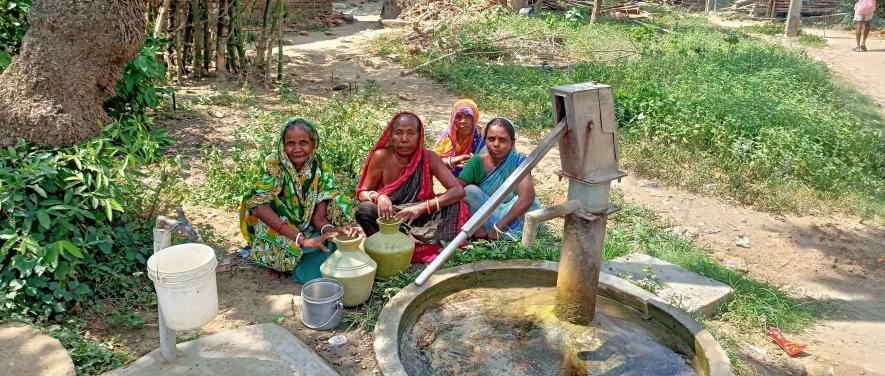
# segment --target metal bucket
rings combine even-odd
[[[334,328],[340,323],[344,306],[342,301],[344,293],[344,289],[342,284],[336,280],[324,278],[318,278],[309,281],[303,285],[301,292],[302,304],[302,321],[304,325],[312,329],[321,330],[328,330]]]

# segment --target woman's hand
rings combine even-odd
[[[379,217],[384,218],[393,218],[396,213],[395,212],[392,202],[388,196],[384,194],[379,194],[376,199],[376,204],[378,208],[378,213]]]
[[[337,227],[326,233],[329,234],[333,234],[333,236],[337,236],[342,235],[349,237],[354,237],[358,236],[359,232],[355,227],[344,226],[342,227]]]
[[[458,168],[462,168],[466,165],[469,160],[473,156],[472,152],[467,154],[461,155],[453,157],[452,156],[451,162],[454,167]]]
[[[402,210],[395,214],[394,218],[402,221],[406,223],[410,223],[422,215],[426,213],[426,208],[427,202],[425,202],[420,204],[411,206]]]
[[[328,253],[329,251],[324,243],[335,235],[335,233],[331,231],[323,235],[311,238],[302,238],[300,246],[302,248],[320,248],[323,252]]]

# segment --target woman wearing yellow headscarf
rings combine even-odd
[[[479,111],[475,102],[469,99],[461,99],[454,104],[452,109],[449,126],[443,133],[438,140],[434,150],[453,171],[453,174],[457,177],[469,159],[476,153],[483,149],[485,143],[478,125],[479,117]]]

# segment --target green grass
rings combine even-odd
[[[740,32],[714,26],[702,17],[661,10],[651,25],[605,20],[590,27],[553,14],[531,18],[502,13],[486,13],[465,25],[448,25],[435,34],[433,43],[411,54],[392,38],[376,42],[377,51],[395,53],[405,65],[415,66],[458,47],[466,52],[425,67],[420,71],[446,84],[453,92],[476,99],[483,111],[510,117],[523,132],[539,134],[553,125],[548,87],[592,80],[613,85],[622,147],[627,169],[697,192],[719,196],[766,211],[808,214],[843,211],[870,218],[885,215],[885,119],[874,103],[833,76],[824,65],[807,58],[804,52]],[[485,57],[503,46],[494,38],[525,33],[536,41],[556,37],[575,63],[570,69],[528,68],[514,62],[518,55],[530,55],[531,48]],[[610,52],[615,50],[633,51],[637,54]],[[674,32],[658,32],[658,27]]]

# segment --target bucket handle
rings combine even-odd
[[[323,324],[319,326],[318,327],[318,328],[322,328],[329,324],[335,317],[339,311],[343,310],[344,306],[343,307],[343,302],[340,301],[339,300],[335,306],[335,310],[330,316],[329,320],[328,320]]]

